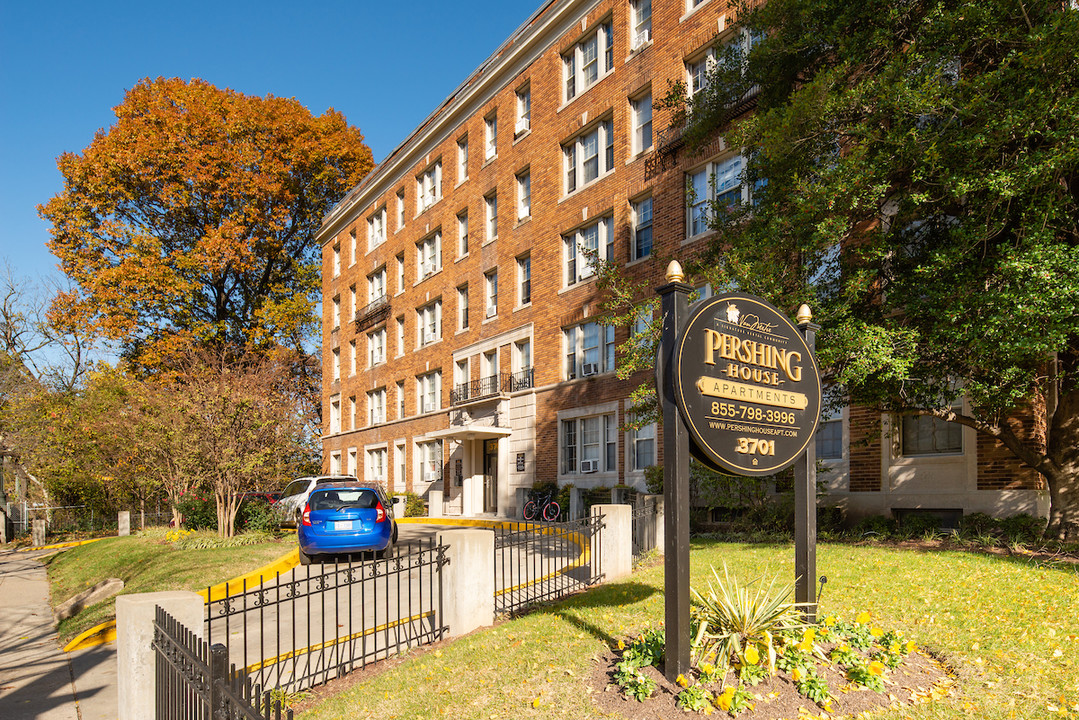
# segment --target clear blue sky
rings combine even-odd
[[[65,151],[82,152],[98,129],[109,127],[126,90],[143,77],[195,77],[248,94],[294,97],[316,115],[333,106],[363,133],[377,163],[386,157],[451,91],[541,5],[542,0],[391,1],[315,2],[191,0],[175,3],[0,0],[0,263],[8,262],[17,275],[35,279],[58,274],[55,257],[47,250],[48,228],[35,209],[63,188],[54,160]]]

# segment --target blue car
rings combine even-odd
[[[368,552],[385,553],[397,541],[398,529],[392,513],[392,504],[380,486],[363,484],[356,481],[330,481],[317,484],[312,490],[303,509],[298,528],[299,558],[302,565],[307,565],[323,556]]]

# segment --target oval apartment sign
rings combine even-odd
[[[673,362],[675,400],[690,434],[692,453],[700,460],[722,472],[746,476],[772,475],[792,464],[799,457],[813,437],[820,417],[821,383],[816,363],[801,335],[787,317],[763,299],[735,292],[712,297],[699,304],[676,342]]]

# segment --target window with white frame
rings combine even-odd
[[[642,337],[650,335],[652,331],[652,325],[654,318],[654,310],[652,305],[648,304],[642,304],[635,309],[635,314],[631,333],[635,336]]]
[[[457,291],[458,297],[458,329],[463,330],[469,328],[469,296],[468,285],[466,284],[458,287]]]
[[[462,211],[456,216],[457,222],[458,250],[458,258],[467,256],[469,252],[469,233],[468,214],[467,209]]]
[[[529,370],[532,366],[532,354],[531,341],[526,339],[519,341],[514,344],[514,354],[513,358],[514,368],[514,372],[519,372]]]
[[[386,240],[386,210],[383,206],[367,219],[368,227],[368,232],[369,250],[379,246]]]
[[[709,73],[716,61],[716,52],[714,47],[710,47],[700,55],[691,60],[686,61],[687,86],[690,96],[696,95],[707,87]]]
[[[385,362],[386,358],[386,328],[382,327],[367,334],[368,342],[369,368]]]
[[[827,460],[837,460],[843,458],[843,431],[842,410],[836,410],[830,411],[824,410],[821,415],[821,420],[815,435],[816,447],[816,455],[818,459]]]
[[[525,255],[517,259],[518,295],[518,305],[523,306],[531,304],[531,260],[530,255]]]
[[[468,138],[466,134],[457,141],[457,164],[458,184],[462,182],[468,178]]]
[[[425,413],[433,412],[440,409],[441,389],[441,373],[437,371],[421,375],[417,377],[417,390],[418,412]]]
[[[467,386],[470,381],[470,363],[469,358],[464,358],[455,362],[454,375],[454,384],[459,393],[467,397]],[[462,389],[466,392],[461,393]]]
[[[347,474],[356,477],[358,469],[358,453],[357,449],[353,447],[348,449]]]
[[[405,291],[405,261],[404,252],[396,256],[397,278],[397,293],[399,294]]]
[[[404,418],[406,413],[405,401],[404,380],[396,382],[396,387],[397,411],[399,419]]]
[[[693,237],[708,231],[711,217],[711,210],[716,207],[732,207],[750,200],[748,188],[744,181],[744,158],[740,155],[735,155],[721,160],[708,163],[687,176],[688,210],[687,227],[689,236]]]
[[[340,348],[333,348],[332,353],[332,378],[335,382],[340,379]]]
[[[499,374],[498,350],[492,350],[482,354],[481,359],[481,378],[490,378],[497,377]]]
[[[630,43],[631,51],[635,51],[641,48],[651,40],[652,16],[652,0],[630,0],[631,18],[631,38]]]
[[[351,264],[356,264],[358,253],[358,247],[357,234],[355,229],[351,229],[349,232],[349,238],[351,250]]]
[[[360,308],[358,305],[358,293],[355,283],[349,287],[350,316],[350,320],[355,320],[358,316]]]
[[[652,132],[652,97],[650,92],[631,101],[633,129],[633,154],[640,154],[650,149],[653,145]]]
[[[335,244],[332,249],[332,276],[337,278],[340,274],[341,265],[340,256],[340,244]]]
[[[721,46],[711,46],[691,59],[686,61],[687,87],[691,96],[695,95],[706,88],[709,82],[709,75],[718,61],[737,63],[743,73],[746,66],[746,59],[750,51],[761,39],[761,35],[743,29],[733,38]]]
[[[396,320],[397,353],[398,357],[405,355],[405,320],[404,316],[399,316]]]
[[[633,471],[642,471],[651,466],[656,464],[656,454],[655,450],[656,436],[656,424],[652,423],[639,428],[631,428],[627,435],[627,440],[629,455],[629,468]]]
[[[386,294],[386,269],[383,267],[368,276],[368,303],[373,303],[385,298]]]
[[[395,446],[396,472],[394,482],[394,487],[396,491],[405,491],[407,479],[406,471],[407,467],[405,447],[404,443],[399,443]]]
[[[443,466],[441,441],[419,442],[416,446],[421,475],[424,482],[433,483],[442,479]]]
[[[686,0],[686,11],[688,12],[701,5],[709,0]]]
[[[403,188],[396,193],[396,203],[397,229],[399,230],[404,227],[405,221],[405,192]]]
[[[913,456],[963,454],[963,445],[962,436],[964,426],[929,415],[903,415],[901,421],[901,455],[906,456]],[[961,402],[951,406],[957,412],[961,410]]]
[[[485,160],[489,160],[497,156],[497,135],[498,133],[497,114],[491,114],[485,118],[485,152],[484,156]]]
[[[614,69],[613,42],[613,25],[610,18],[590,30],[571,48],[563,56],[565,99],[566,103],[587,90]]]
[[[594,275],[596,259],[614,260],[613,217],[604,217],[563,237],[565,269],[565,286],[569,287]]]
[[[617,472],[618,467],[617,452],[617,428],[616,415],[612,413],[561,420],[560,432],[561,438],[562,474],[585,474],[597,472]]]
[[[351,340],[349,345],[350,349],[350,375],[355,375],[357,371],[357,365],[358,361],[357,357],[358,353],[356,339]]]
[[[632,231],[631,260],[637,260],[652,255],[653,239],[653,200],[650,196],[631,203],[632,215]]]
[[[498,299],[498,274],[497,269],[493,269],[484,274],[485,297],[486,303],[486,312],[485,316],[489,318],[497,315]]]
[[[593,321],[569,327],[564,329],[565,368],[567,380],[615,371],[615,339],[614,326],[601,324]]]
[[[442,195],[441,183],[442,183],[440,159],[430,166],[416,178],[417,196],[417,214],[423,212],[441,199]]]
[[[517,204],[518,220],[523,220],[531,215],[531,188],[530,173],[529,169],[526,169],[516,176],[517,194]]]
[[[442,266],[441,259],[441,231],[437,231],[417,244],[417,282],[422,280],[441,270]]]
[[[329,430],[329,434],[336,434],[341,432],[341,402],[340,395],[335,395],[330,397]]]
[[[498,205],[496,192],[494,191],[484,197],[485,205],[486,235],[485,242],[489,242],[498,238],[498,216],[497,209]]]
[[[418,345],[422,347],[435,342],[441,339],[441,301],[436,301],[417,310],[417,333]]]
[[[613,124],[611,120],[604,120],[573,138],[563,145],[565,192],[569,194],[580,188],[588,185],[614,169],[614,141]]]
[[[357,401],[356,396],[350,396],[349,399],[348,409],[349,413],[349,428],[353,430],[357,429]]]
[[[333,451],[330,455],[330,473],[336,475],[341,474],[341,465],[342,463],[340,451]]]
[[[380,388],[367,393],[368,406],[369,412],[369,425],[377,425],[385,422],[386,418],[386,392],[385,388]]]
[[[332,299],[332,327],[337,330],[340,326],[341,308],[341,301],[340,296],[334,296]]]
[[[369,482],[376,483],[384,486],[386,483],[387,459],[388,452],[386,448],[371,449],[367,451],[367,476],[365,479]]]
[[[515,137],[519,137],[530,130],[531,98],[529,85],[526,85],[516,91],[516,107],[517,115],[515,127]]]

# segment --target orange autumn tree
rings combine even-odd
[[[313,237],[325,213],[373,167],[372,155],[361,133],[331,108],[317,118],[294,99],[249,96],[196,79],[158,78],[141,80],[115,109],[116,123],[100,131],[82,154],[66,153],[57,160],[65,188],[38,210],[52,225],[50,247],[77,288],[56,298],[52,314],[75,326],[90,327],[119,343],[123,357],[145,368],[165,366],[192,347],[233,348],[237,353],[282,346],[294,350],[298,374],[313,366],[303,342],[315,331],[321,255]]]

